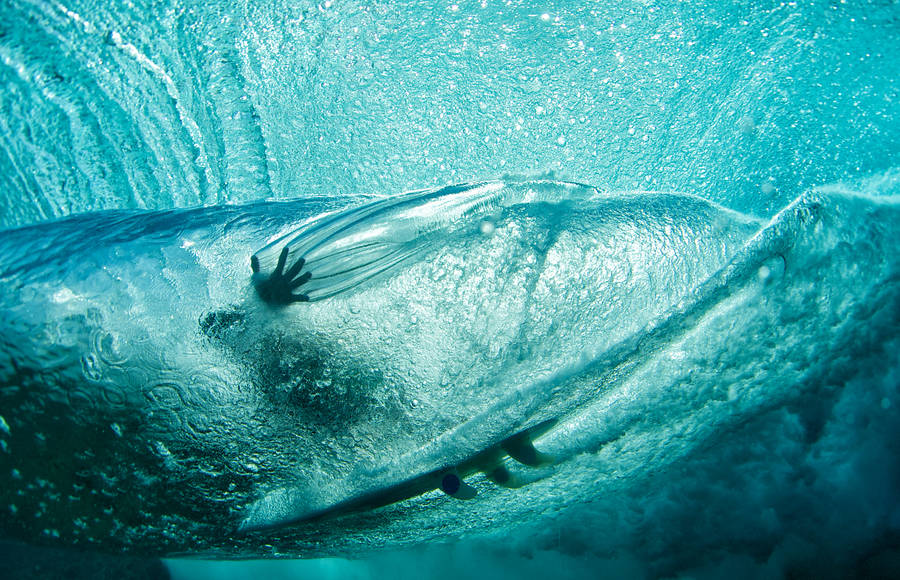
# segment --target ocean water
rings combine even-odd
[[[164,558],[172,577],[497,577],[656,578],[896,577],[900,568],[900,209],[900,6],[895,1],[723,2],[195,2],[3,0],[0,20],[0,537],[42,546]],[[460,465],[518,430],[553,421],[534,445],[556,461],[536,468],[504,460],[528,484],[507,490],[477,472],[465,478],[479,495],[462,502],[433,491],[394,504],[306,521],[305,516],[438,468]],[[362,267],[363,282],[331,297],[309,253],[311,303],[268,309],[255,294],[249,259],[258,254],[264,276],[272,272],[283,243],[314,243],[305,220],[341,210],[336,240],[352,248],[342,265]],[[458,196],[450,205],[356,214],[351,209],[421,188]],[[378,276],[354,235],[401,243],[410,257]],[[326,241],[321,256],[339,255]]]

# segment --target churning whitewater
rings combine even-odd
[[[847,344],[878,339],[849,321],[879,318],[879,324],[896,324],[897,226],[896,200],[835,191],[807,193],[768,221],[744,215],[690,195],[650,192],[609,192],[579,184],[548,181],[492,181],[367,200],[312,199],[169,211],[114,211],[77,216],[0,233],[0,395],[3,409],[0,502],[8,507],[2,532],[27,541],[56,542],[151,554],[341,554],[363,542],[370,547],[457,536],[476,530],[502,504],[509,519],[530,518],[539,510],[615,490],[624,477],[649,477],[763,404],[778,404],[806,382],[811,360],[825,360]],[[670,421],[649,426],[639,418],[648,404],[666,407]],[[595,460],[604,464],[593,481],[581,481],[574,466]],[[862,283],[841,286],[847,275]]]

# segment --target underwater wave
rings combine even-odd
[[[446,562],[477,559],[482,575],[580,566],[585,576],[710,577],[845,576],[896,570],[898,469],[895,209],[900,161],[900,62],[889,49],[900,44],[897,2],[769,2],[478,3],[165,0],[10,0],[0,3],[0,229],[0,501],[0,535],[39,544],[212,557],[362,556],[376,550],[450,541],[466,558],[434,556],[431,573],[464,576]],[[529,558],[488,566],[497,551]],[[395,561],[420,574],[406,552]]]
[[[31,541],[58,541],[148,554],[333,555],[515,527],[553,510],[588,504],[667,472],[731,429],[774,408],[786,408],[854,369],[846,360],[883,351],[894,337],[898,314],[897,199],[836,192],[810,192],[767,221],[740,214],[695,197],[678,194],[607,192],[576,183],[493,182],[414,193],[336,211],[314,200],[157,212],[106,212],[8,231],[0,239],[5,257],[0,276],[4,328],[0,374],[4,410],[3,501],[17,508],[3,519],[4,533]],[[290,271],[323,294],[318,300],[284,305],[260,290],[259,278]],[[407,247],[402,260],[373,261],[372,240]],[[352,286],[328,267],[329,255],[354,276]],[[279,256],[258,261],[251,279],[250,256]],[[472,501],[455,500],[462,484]]]

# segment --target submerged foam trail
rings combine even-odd
[[[506,377],[497,379],[503,386],[500,397],[480,413],[441,435],[433,441],[398,458],[393,458],[374,469],[367,467],[356,468],[345,480],[324,485],[319,481],[314,488],[305,483],[278,489],[252,505],[241,525],[243,530],[265,527],[313,517],[342,507],[354,498],[364,498],[373,490],[402,487],[412,474],[425,474],[464,462],[473,449],[488,448],[509,432],[510,424],[522,427],[542,421],[573,415],[619,383],[627,379],[645,362],[683,337],[712,309],[743,288],[770,261],[781,260],[792,244],[792,235],[820,219],[821,203],[815,196],[796,201],[757,231],[719,270],[698,285],[662,315],[650,321],[636,332],[613,345],[605,344],[602,349],[589,346],[563,366],[525,380],[510,368]],[[574,452],[568,451],[559,456],[571,457]]]
[[[309,276],[302,289],[306,302],[331,297],[386,272],[424,252],[442,236],[452,235],[464,229],[471,231],[483,225],[482,220],[495,214],[505,206],[524,203],[558,203],[590,198],[599,194],[590,187],[554,182],[530,182],[530,188],[508,188],[501,182],[489,182],[480,184],[451,186],[434,190],[418,191],[374,202],[349,211],[323,216],[281,236],[253,255],[255,272],[296,267],[295,276],[301,271],[298,263]]]

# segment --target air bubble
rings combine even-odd
[[[785,260],[780,256],[774,256],[763,263],[758,270],[757,275],[760,282],[764,284],[769,284],[781,278],[784,273],[785,267]]]
[[[98,381],[102,379],[102,373],[94,353],[90,353],[81,357],[81,359],[83,374],[89,381]]]

